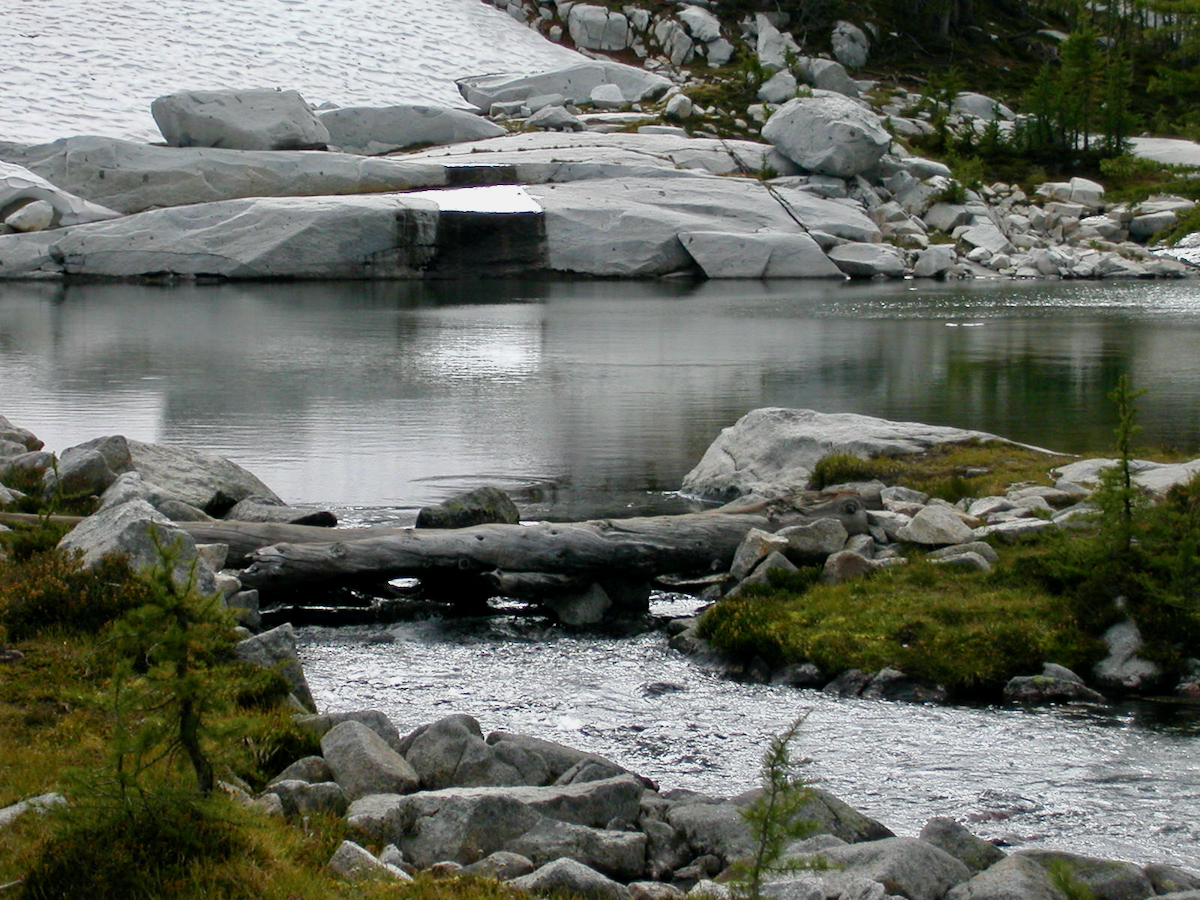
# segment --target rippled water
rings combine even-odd
[[[300,629],[305,670],[320,707],[335,710],[381,708],[405,730],[453,713],[471,713],[485,729],[525,733],[603,754],[669,788],[684,787],[725,797],[756,786],[759,759],[767,739],[810,709],[795,751],[813,760],[806,772],[824,787],[902,835],[915,836],[931,816],[953,816],[983,838],[1007,840],[1016,846],[1062,849],[1109,858],[1200,865],[1200,716],[1130,707],[1110,712],[1062,709],[956,708],[830,698],[816,691],[731,682],[706,673],[666,647],[665,637],[657,631],[626,639],[571,636],[532,621],[501,617],[490,620],[433,621],[385,628]],[[682,604],[656,604],[656,613],[684,612]]]
[[[4,121],[3,141],[41,142],[78,134],[96,134],[136,140],[162,141],[148,110],[155,97],[183,90],[270,88],[298,90],[311,104],[331,101],[339,106],[417,103],[467,108],[453,81],[464,76],[494,72],[538,72],[583,61],[579,55],[553,43],[481,0],[217,0],[123,0],[119,3],[84,0],[5,0],[0,17],[0,44],[4,49],[0,118]]]

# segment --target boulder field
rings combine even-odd
[[[569,32],[584,50],[638,49],[641,34],[652,34],[672,66],[634,67],[601,58],[550,72],[464,77],[458,87],[475,111],[408,106],[311,109],[295,91],[190,91],[157,98],[152,107],[166,146],[81,135],[37,146],[0,144],[0,279],[368,279],[539,276],[758,278],[1018,277],[1023,278],[1183,277],[1194,272],[1187,253],[1176,259],[1147,250],[1146,239],[1173,225],[1194,203],[1163,196],[1134,205],[1105,203],[1103,186],[1083,178],[1043,184],[1032,197],[1013,185],[962,186],[943,163],[911,155],[900,136],[928,128],[927,113],[898,115],[913,97],[868,102],[841,62],[799,55],[795,42],[760,15],[749,34],[768,79],[748,116],[762,125],[748,140],[706,129],[687,90],[698,85],[676,59],[723,52],[721,22],[696,5],[671,18],[628,15],[585,4],[563,5]],[[965,128],[1014,114],[976,94],[963,94],[954,105],[954,125]],[[836,43],[852,61],[864,53],[859,31],[844,23]]]

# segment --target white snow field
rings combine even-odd
[[[183,90],[262,88],[296,89],[313,105],[329,101],[341,106],[411,103],[467,108],[453,82],[457,77],[494,72],[538,72],[582,61],[581,55],[550,42],[500,10],[476,0],[78,0],[2,0],[0,14],[0,141],[43,142],[82,133],[146,141],[162,141],[148,109],[154,97]]]

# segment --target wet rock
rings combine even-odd
[[[906,674],[896,669],[886,667],[875,674],[861,692],[861,696],[866,699],[879,699],[915,703],[944,703],[948,697],[947,691],[940,686]]]
[[[324,149],[329,142],[329,132],[296,91],[245,90],[241,91],[198,91],[182,92],[157,98],[151,105],[151,112],[167,143],[175,147],[217,147],[242,150],[289,150]]]
[[[823,692],[839,697],[859,697],[870,681],[872,677],[861,670],[852,668],[841,673],[834,679],[823,687]]]
[[[334,527],[337,523],[336,515],[326,510],[285,506],[275,498],[251,496],[238,501],[224,516],[225,520],[251,522],[273,522],[277,523]]]

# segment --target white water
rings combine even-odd
[[[82,133],[149,141],[162,140],[148,110],[153,98],[176,91],[249,88],[297,89],[312,105],[330,101],[340,106],[409,103],[466,107],[453,79],[490,72],[537,72],[581,61],[580,55],[550,42],[481,0],[200,0],[96,2],[92,0],[4,0],[0,5],[0,123],[0,141],[43,142]]]

